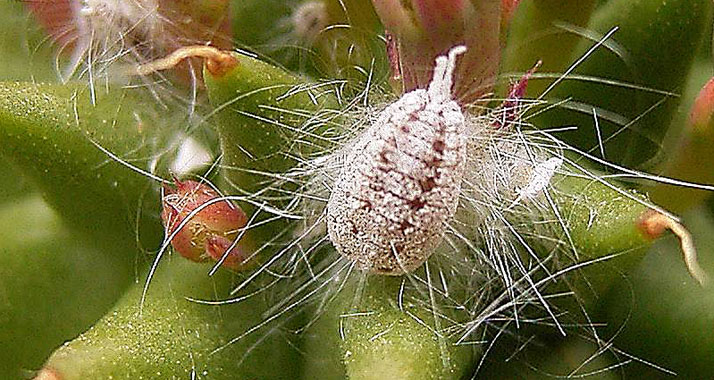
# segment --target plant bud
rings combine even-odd
[[[220,260],[226,255],[223,265],[233,269],[237,269],[244,265],[245,255],[239,244],[234,244],[240,229],[246,225],[247,219],[243,211],[237,206],[228,201],[211,201],[221,196],[206,184],[190,180],[184,181],[175,180],[176,189],[166,188],[163,200],[163,210],[161,216],[167,231],[167,235],[172,235],[185,221],[185,224],[171,241],[173,248],[184,257],[197,262],[212,260]],[[200,208],[193,216],[189,215]]]
[[[692,107],[689,119],[690,127],[695,131],[706,134],[711,134],[711,128],[709,127],[712,120],[712,114],[714,114],[714,77],[706,83],[700,91]]]
[[[67,50],[71,59],[65,75],[83,72],[77,68],[83,64],[97,73],[106,73],[114,62],[131,65],[142,64],[158,59],[181,47],[192,45],[209,45],[226,48],[231,46],[228,1],[224,0],[204,1],[192,0],[81,0],[33,1],[25,0],[27,7],[57,43],[61,51]],[[188,65],[184,65],[177,73],[189,81]]]
[[[406,92],[419,88],[426,88],[429,84],[432,73],[434,59],[447,53],[453,46],[462,45],[467,48],[454,75],[454,99],[461,104],[468,104],[478,100],[491,90],[494,84],[500,58],[500,48],[501,0],[411,0],[407,1],[393,0],[372,0],[376,10],[390,35],[394,35],[397,54],[393,59],[398,59],[399,65],[393,63],[391,67],[397,67],[402,71],[391,75],[403,79],[402,88],[396,88],[397,92]]]

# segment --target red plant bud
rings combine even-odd
[[[24,0],[26,6],[57,44],[59,49],[73,57],[71,66],[91,57],[106,64],[121,61],[130,65],[147,63],[161,58],[182,47],[196,45],[209,45],[220,48],[228,48],[232,46],[228,5],[228,0],[90,0],[83,1],[57,0]],[[174,70],[180,79],[190,83],[192,79],[189,64],[183,63]],[[195,75],[200,75],[200,70],[193,70]]]
[[[247,257],[241,246],[238,244],[234,244],[234,240],[218,235],[210,235],[207,239],[205,244],[206,252],[211,258],[217,261],[223,260],[221,265],[232,269],[238,269],[244,265],[244,261],[246,261]]]
[[[481,98],[492,89],[500,60],[500,50],[501,0],[372,0],[379,17],[395,40],[390,47],[392,53],[397,52],[398,56],[391,55],[392,67],[402,71],[392,73],[392,78],[402,78],[402,88],[396,88],[397,92],[408,92],[418,88],[426,88],[432,76],[435,57],[444,55],[452,48],[459,45],[467,47],[454,76],[453,92],[455,100],[461,104],[469,104]]]
[[[172,246],[178,253],[192,261],[201,262],[211,260],[219,260],[224,256],[227,249],[234,245],[223,264],[233,269],[237,269],[243,265],[245,257],[238,245],[233,243],[238,236],[240,229],[246,225],[247,219],[243,211],[237,206],[226,200],[210,202],[221,196],[206,184],[190,180],[184,181],[175,180],[176,189],[166,188],[163,200],[162,220],[167,229],[167,234],[173,234],[184,222],[186,223],[171,241]],[[187,217],[200,207],[200,209],[186,221]]]
[[[706,132],[712,130],[709,126],[712,120],[712,116],[714,113],[714,78],[712,78],[704,85],[697,97],[692,107],[689,120],[690,125],[695,131]]]
[[[26,0],[24,2],[31,13],[36,17],[38,21],[45,29],[53,37],[61,44],[71,42],[74,38],[73,34],[76,30],[75,26],[71,26],[72,18],[74,13],[73,6],[69,0],[32,1]],[[73,5],[78,7],[78,4]]]
[[[501,27],[504,28],[508,26],[521,0],[502,0],[501,9]]]

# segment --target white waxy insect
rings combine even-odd
[[[536,165],[531,176],[530,180],[526,186],[518,191],[520,197],[534,198],[543,192],[550,183],[556,171],[563,163],[563,159],[559,157],[552,157],[547,160]]]
[[[154,47],[150,45],[166,38],[166,25],[168,21],[159,12],[159,4],[157,0],[137,0],[127,1],[105,0],[83,0],[74,6],[79,49],[106,49],[107,53],[111,50],[122,50],[131,48],[136,44],[147,50]],[[95,43],[100,46],[90,46]]]
[[[436,247],[441,243],[447,224],[454,216],[458,202],[466,159],[467,137],[465,117],[459,105],[452,99],[451,90],[456,57],[466,51],[464,46],[452,48],[447,56],[437,57],[433,78],[427,89],[418,89],[407,93],[380,113],[376,121],[350,145],[344,157],[344,165],[338,175],[327,205],[327,225],[329,237],[340,254],[353,261],[359,269],[381,274],[396,275],[411,272],[425,262]]]
[[[317,37],[329,24],[327,9],[327,5],[322,1],[310,1],[301,4],[294,12],[290,18],[290,22],[293,28],[295,35],[303,41],[313,43]]]

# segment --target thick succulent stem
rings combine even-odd
[[[226,296],[234,281],[234,276],[229,271],[220,271],[211,277],[206,276],[211,266],[193,263],[180,257],[172,257],[162,262],[151,285],[145,303],[141,304],[143,284],[136,284],[119,302],[113,310],[88,331],[55,352],[45,365],[45,369],[63,380],[96,378],[133,379],[142,378],[189,378],[197,376],[215,379],[256,378],[288,379],[293,378],[297,361],[294,350],[286,341],[277,325],[267,326],[262,330],[235,341],[230,341],[261,322],[266,303],[259,292],[238,303],[222,306],[201,304],[186,298],[210,300]],[[265,366],[265,359],[270,357],[271,365]]]
[[[702,283],[706,282],[706,274],[700,269],[696,259],[696,250],[686,229],[671,216],[652,209],[646,197],[630,190],[624,190],[598,177],[597,173],[584,168],[574,169],[575,175],[556,176],[552,181],[554,206],[546,218],[558,221],[554,227],[560,239],[558,243],[565,252],[557,259],[576,298],[583,306],[592,311],[599,301],[619,279],[640,261],[653,241],[661,236],[667,231],[671,232],[680,240],[681,252],[693,278]]]
[[[80,237],[68,230],[55,213],[36,194],[28,197],[0,203],[0,304],[0,341],[6,347],[0,351],[0,377],[10,379],[25,378],[28,370],[38,368],[55,348],[85,330],[109,310],[134,278],[134,256],[106,254],[113,248]]]
[[[608,2],[599,9],[587,28],[593,35],[593,40],[584,40],[572,60],[576,65],[571,73],[577,77],[560,82],[546,95],[551,103],[558,103],[558,107],[539,116],[536,124],[551,126],[578,126],[577,130],[559,133],[559,137],[583,150],[593,152],[615,162],[629,166],[642,165],[659,151],[661,141],[670,124],[678,103],[677,92],[681,90],[688,69],[702,40],[702,31],[711,20],[712,3],[708,0],[614,0]]]
[[[348,378],[352,380],[385,379],[405,380],[428,379],[459,379],[468,374],[473,365],[474,348],[469,345],[457,345],[446,329],[434,317],[441,318],[442,309],[434,314],[407,300],[400,300],[404,277],[367,276],[353,276],[337,296],[321,313],[317,322],[305,332],[307,362],[305,378]]]
[[[82,230],[96,237],[134,245],[138,235],[148,247],[157,244],[161,235],[161,225],[153,210],[158,201],[156,181],[148,171],[150,161],[155,158],[153,153],[161,143],[162,125],[157,125],[159,117],[164,117],[142,106],[147,99],[131,91],[119,90],[101,94],[96,105],[92,105],[84,86],[39,85],[30,83],[5,83],[0,86],[0,134],[3,140],[0,151],[37,185],[51,206],[74,227]]]
[[[257,212],[255,223],[271,221],[256,228],[249,228],[245,236],[246,243],[257,248],[264,243],[269,243],[277,237],[284,240],[290,234],[287,228],[290,218],[284,216],[291,213],[302,189],[298,186],[300,178],[291,179],[287,173],[303,160],[308,160],[331,144],[329,134],[342,127],[331,121],[339,115],[336,110],[338,104],[337,91],[332,84],[310,83],[283,70],[253,58],[232,53],[235,63],[231,69],[217,76],[207,68],[204,74],[210,102],[215,108],[216,127],[219,133],[223,155],[222,166],[226,190],[246,198],[246,202],[240,202],[241,208],[250,216]]]

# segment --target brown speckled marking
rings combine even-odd
[[[458,104],[450,98],[451,74],[455,57],[460,51],[450,53],[449,62],[444,56],[438,60],[434,79],[428,90],[416,90],[406,94],[381,112],[376,122],[357,138],[345,155],[345,164],[340,172],[327,206],[327,225],[330,238],[337,250],[344,256],[355,262],[358,268],[380,274],[397,275],[412,271],[421,265],[442,241],[446,226],[456,211],[465,162],[467,140],[464,116]]]

